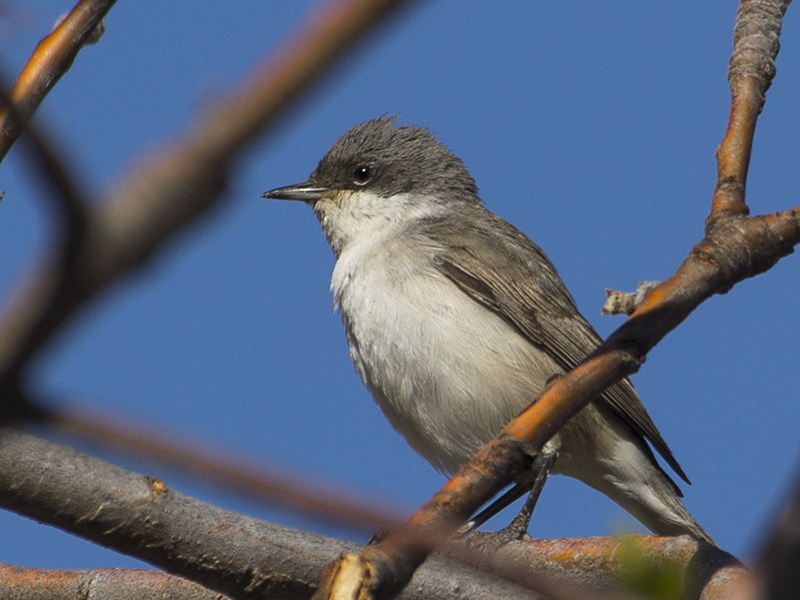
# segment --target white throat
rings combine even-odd
[[[364,244],[370,246],[387,236],[398,234],[409,225],[423,218],[439,215],[445,210],[442,204],[426,196],[404,193],[386,197],[366,191],[341,191],[331,198],[322,199],[315,204],[314,209],[321,223],[326,236],[337,258],[352,247]]]

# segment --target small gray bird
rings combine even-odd
[[[351,355],[356,370],[395,429],[439,471],[451,475],[489,441],[539,393],[550,379],[571,369],[600,344],[601,337],[583,317],[550,260],[528,237],[484,207],[474,179],[460,160],[428,130],[413,125],[397,126],[394,118],[383,117],[354,126],[336,141],[306,182],[263,193],[265,198],[305,201],[313,207],[337,259],[330,282],[336,308],[341,312]],[[550,440],[528,474],[510,492],[509,502],[535,487],[527,506],[531,510],[549,472],[569,475],[604,493],[655,533],[663,535],[688,535],[714,543],[681,502],[681,491],[657,463],[646,438],[684,481],[688,480],[627,378],[582,409]]]

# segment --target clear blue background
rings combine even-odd
[[[523,229],[549,253],[587,317],[606,337],[623,319],[599,317],[605,288],[633,289],[640,280],[667,278],[701,237],[716,177],[714,152],[724,133],[730,103],[726,75],[737,3],[550,2],[480,3],[443,0],[421,3],[369,40],[270,136],[259,141],[238,163],[222,209],[178,237],[151,267],[103,295],[41,355],[33,387],[43,395],[92,403],[101,414],[140,416],[267,462],[390,499],[411,509],[428,499],[444,482],[386,423],[350,365],[343,332],[327,287],[334,259],[310,210],[301,204],[262,201],[263,190],[304,180],[333,141],[352,124],[386,113],[431,128],[472,169],[488,207]],[[798,379],[800,264],[791,256],[767,273],[707,302],[653,351],[633,382],[694,485],[684,487],[688,507],[723,547],[744,559],[751,558],[798,464]],[[107,18],[108,31],[99,44],[83,50],[74,65],[39,111],[88,191],[100,199],[129,166],[188,124],[199,109],[248,72],[316,3],[244,1],[234,2],[119,2]],[[782,210],[798,204],[800,61],[800,23],[794,6],[786,18],[777,78],[759,122],[747,198],[754,214]],[[52,231],[48,206],[17,148],[0,168],[0,284],[7,297],[33,260],[45,253]],[[133,566],[138,562],[5,511],[0,514],[0,561],[38,567]],[[604,497],[575,481],[554,477],[543,494],[530,531],[540,537],[590,536],[637,528],[633,520]],[[11,18],[0,21],[0,53],[7,78],[18,73],[38,41],[69,2],[13,1]],[[355,534],[225,494],[156,466],[112,456],[117,463],[163,478],[183,492],[272,521],[362,540]]]

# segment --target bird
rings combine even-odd
[[[383,116],[351,127],[330,148],[305,182],[263,192],[262,198],[301,201],[312,207],[336,258],[330,284],[335,309],[340,312],[354,368],[390,423],[417,453],[443,474],[451,475],[503,429],[551,380],[569,371],[603,341],[581,313],[550,259],[527,235],[483,206],[476,182],[463,162],[426,127],[397,124],[397,116]],[[549,473],[571,476],[606,495],[657,535],[684,535],[715,543],[681,501],[683,493],[657,461],[647,441],[686,484],[690,482],[628,379],[623,379],[585,406],[557,432],[506,496],[506,504],[532,490],[512,536],[526,536],[533,507]],[[471,530],[503,507],[497,505],[474,519],[464,531]]]

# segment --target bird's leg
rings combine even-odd
[[[540,466],[531,485],[530,480],[519,483],[477,516],[459,529],[459,534],[464,535],[472,531],[522,495],[526,489],[530,489],[530,493],[519,513],[508,526],[494,533],[473,533],[468,540],[470,544],[480,546],[483,551],[494,551],[509,542],[525,538],[535,506],[552,469],[559,455],[560,442],[559,435],[548,442],[542,450]]]
[[[534,509],[545,484],[556,461],[559,453],[557,448],[550,447],[548,443],[543,450],[542,457],[542,464],[537,474],[532,486],[529,494],[522,508],[518,514],[507,527],[497,532],[498,534],[503,533],[510,541],[524,538],[527,534]]]

